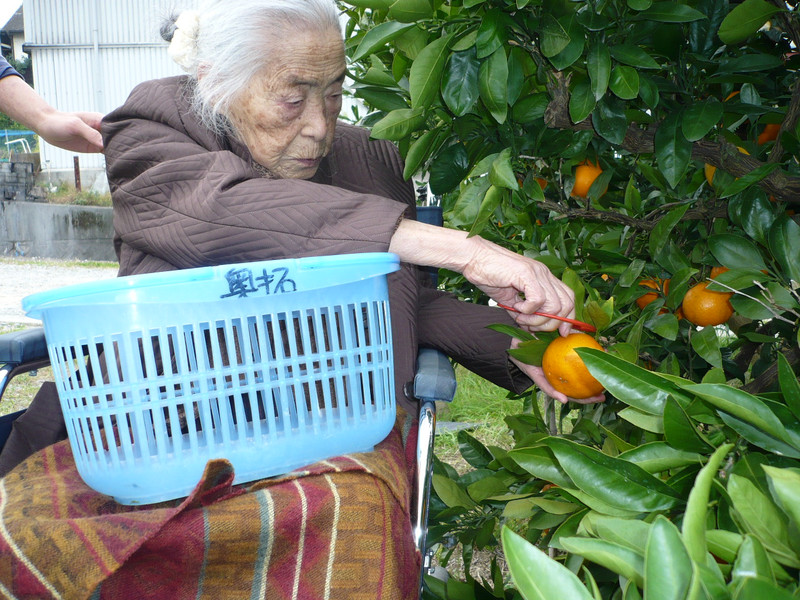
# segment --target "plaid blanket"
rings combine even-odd
[[[391,434],[373,452],[333,458],[281,477],[233,487],[233,471],[228,461],[210,461],[196,490],[186,499],[146,506],[123,506],[87,487],[77,473],[67,441],[52,445],[37,453],[0,480],[0,597],[15,599],[92,599],[193,598],[213,600],[245,598],[374,600],[416,597],[420,557],[414,548],[410,522],[410,476],[405,448],[413,449],[416,431],[400,416]]]

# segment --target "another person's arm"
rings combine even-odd
[[[14,72],[0,79],[0,111],[14,120],[36,132],[49,143],[67,150],[86,153],[103,151],[102,137],[99,130],[102,117],[101,113],[81,112],[69,113],[58,111],[42,99],[23,79]]]

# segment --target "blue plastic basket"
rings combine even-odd
[[[386,274],[399,268],[397,256],[385,253],[362,254],[256,262],[118,278],[33,294],[22,301],[28,315],[42,320],[67,428],[78,471],[89,486],[125,504],[151,503],[187,496],[198,483],[208,459],[226,458],[234,465],[237,484],[280,474],[335,455],[370,450],[392,429],[395,418],[393,360]]]

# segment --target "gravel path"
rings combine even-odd
[[[50,259],[0,258],[0,332],[10,328],[10,324],[38,324],[38,321],[28,318],[22,309],[21,302],[22,298],[30,294],[74,284],[116,277],[117,265],[113,263],[89,263],[85,266],[75,261],[61,261]]]

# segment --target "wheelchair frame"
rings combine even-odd
[[[428,508],[433,466],[433,453],[436,422],[436,401],[451,402],[455,394],[456,382],[453,368],[448,358],[437,350],[422,348],[419,352],[414,380],[404,390],[409,398],[418,400],[420,404],[418,435],[416,453],[414,503],[412,518],[412,528],[415,544],[422,557],[422,567],[420,575],[420,596],[422,593],[422,582],[424,575],[431,567],[432,551],[426,547]],[[0,400],[13,377],[35,371],[50,364],[43,327],[38,327],[0,335]],[[15,420],[25,413],[25,409],[5,415],[0,415],[0,451],[8,438]]]

